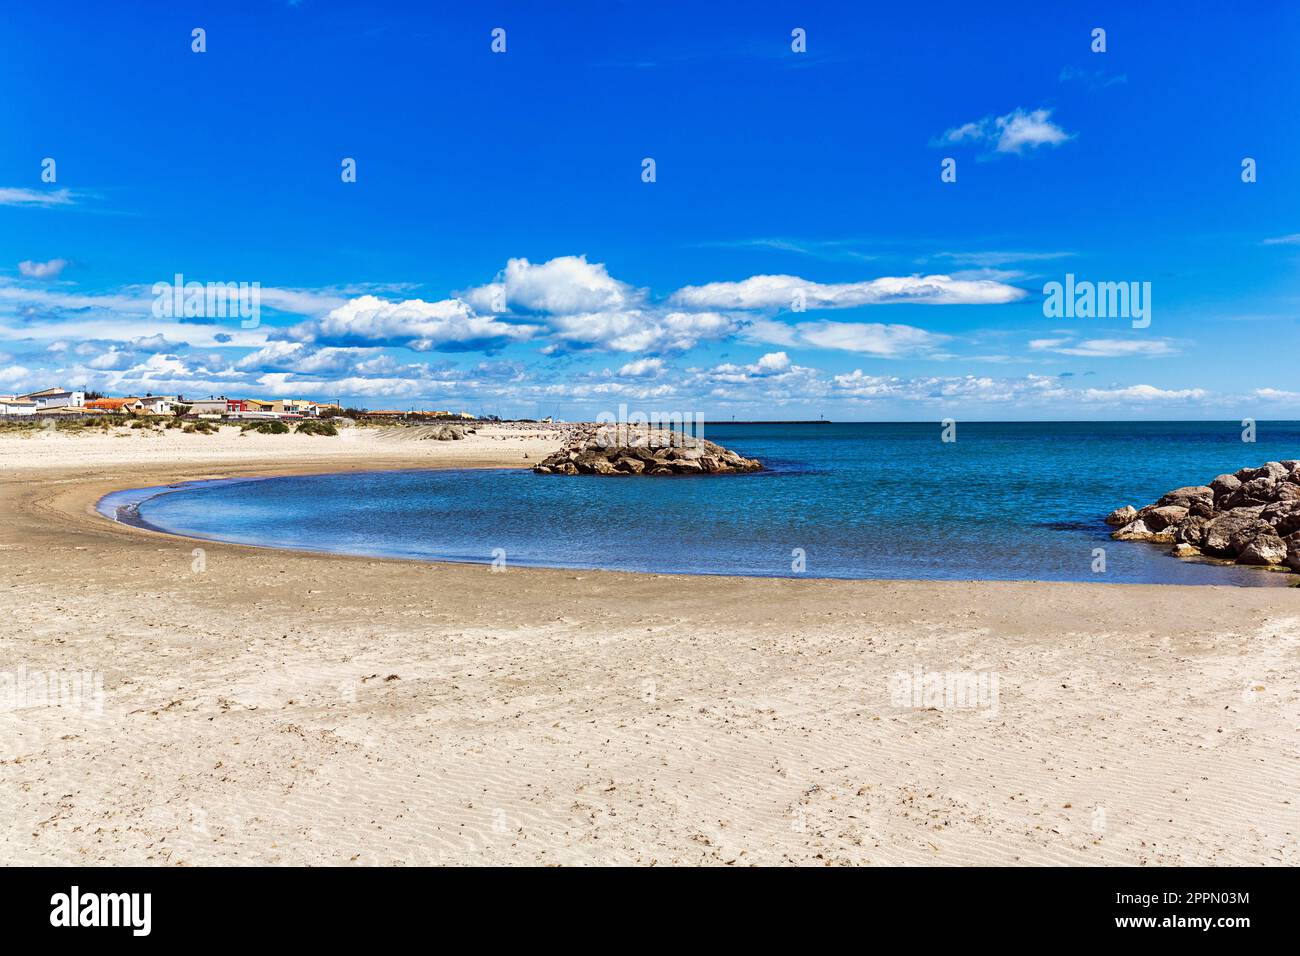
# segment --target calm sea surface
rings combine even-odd
[[[1216,475],[1272,460],[1300,458],[1300,422],[1260,422],[1256,444],[1242,443],[1240,423],[959,423],[956,443],[941,443],[939,424],[711,425],[705,436],[763,462],[769,470],[755,475],[685,478],[621,478],[540,476],[518,470],[404,471],[210,482],[112,494],[99,507],[110,516],[126,503],[137,503],[140,520],[162,530],[224,541],[374,556],[488,562],[503,551],[507,564],[682,573],[792,576],[796,548],[804,553],[804,576],[843,578],[935,578],[1281,585],[1289,576],[1171,558],[1165,546],[1110,541],[1102,518],[1119,504],[1142,506],[1177,486],[1206,483]],[[1094,548],[1105,548],[1106,573],[1093,573]]]

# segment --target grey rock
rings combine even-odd
[[[1136,516],[1153,532],[1159,532],[1172,525],[1176,525],[1188,515],[1189,508],[1172,505],[1154,505],[1141,509]]]
[[[1260,519],[1271,525],[1280,537],[1285,538],[1300,530],[1300,500],[1294,499],[1276,501],[1265,506],[1260,513]]]
[[[1190,514],[1180,522],[1175,530],[1175,541],[1191,545],[1199,549],[1202,543],[1205,527],[1209,520],[1203,516]]]
[[[1215,495],[1214,489],[1208,486],[1186,486],[1167,493],[1156,502],[1157,506],[1176,506],[1191,509],[1193,505],[1199,503],[1212,506]]]
[[[1105,520],[1106,524],[1114,526],[1122,526],[1130,523],[1137,517],[1137,510],[1130,505],[1127,505],[1116,509],[1109,514]]]
[[[1295,571],[1300,572],[1300,534],[1295,534],[1286,539],[1287,549],[1287,553],[1284,562],[1288,567]]]
[[[1112,533],[1111,538],[1115,540],[1135,540],[1148,541],[1153,540],[1154,535],[1141,519],[1136,519],[1128,524]]]
[[[1238,561],[1244,564],[1267,565],[1278,565],[1286,561],[1288,554],[1288,545],[1279,537],[1275,534],[1267,533],[1260,533],[1251,540],[1242,550],[1238,556]]]

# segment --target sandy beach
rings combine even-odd
[[[0,714],[0,864],[236,864],[972,864],[1297,865],[1300,856],[1300,592],[1295,589],[1042,583],[835,581],[646,575],[387,561],[201,543],[124,526],[93,512],[107,491],[200,478],[394,468],[528,466],[557,447],[554,433],[491,425],[459,442],[401,441],[397,430],[355,429],[337,437],[150,434],[0,436],[1,673],[102,674],[103,700],[93,706],[28,706]],[[890,682],[918,672],[996,674],[994,703],[972,709],[900,705]]]

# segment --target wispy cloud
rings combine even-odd
[[[1070,64],[1061,69],[1058,79],[1060,83],[1085,85],[1089,90],[1097,90],[1116,85],[1126,84],[1128,79],[1126,74],[1110,74],[1103,70],[1086,70]]]
[[[935,254],[934,258],[948,259],[958,264],[971,265],[994,268],[1010,264],[1066,258],[1075,254],[1069,252],[995,251],[977,251],[975,252],[943,252]]]
[[[781,238],[777,237],[762,237],[749,239],[713,241],[693,244],[697,247],[761,249],[792,253],[829,261],[872,261],[879,256],[862,252],[855,248],[864,244],[862,240],[846,239],[822,240]]]
[[[26,260],[18,264],[20,274],[24,277],[36,279],[48,279],[57,278],[68,264],[66,260],[59,258],[41,262]]]
[[[816,348],[869,354],[882,359],[931,354],[951,339],[947,336],[904,324],[865,323],[820,321],[788,323],[760,318],[749,323],[741,334],[746,341],[788,347]]]
[[[833,309],[903,302],[939,304],[1003,304],[1024,298],[1027,294],[1024,290],[999,282],[988,280],[958,279],[945,275],[890,277],[847,283],[824,284],[789,275],[759,275],[737,282],[717,282],[682,288],[671,297],[671,301],[688,307],[753,310],[801,308]]]
[[[1261,244],[1266,246],[1277,245],[1300,245],[1300,233],[1293,233],[1286,235],[1264,239]]]
[[[75,205],[75,194],[67,188],[49,191],[42,191],[25,188],[13,187],[0,187],[0,205],[17,206],[34,206],[41,207]]]
[[[1180,354],[1176,344],[1167,339],[1146,338],[1138,339],[1087,339],[1076,342],[1072,338],[1032,339],[1029,344],[1031,350],[1053,352],[1059,354],[1077,357],[1110,358],[1121,357],[1166,357]]]

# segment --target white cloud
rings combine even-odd
[[[618,372],[619,377],[632,378],[653,378],[659,376],[665,370],[665,363],[660,358],[646,358],[630,362],[622,366]]]
[[[595,313],[621,310],[643,301],[644,293],[611,277],[604,264],[588,262],[585,256],[562,256],[534,266],[527,258],[511,258],[496,282],[470,290],[463,296],[476,310],[486,312],[516,309],[531,312],[556,314]]]
[[[49,191],[41,191],[24,188],[8,187],[0,187],[0,205],[46,207],[60,205],[71,205],[75,202],[73,193],[68,188]]]
[[[20,262],[18,266],[20,274],[25,277],[37,279],[47,279],[56,278],[68,264],[66,260],[59,258],[43,262],[28,260]]]
[[[759,275],[737,282],[716,282],[698,286],[687,286],[673,294],[670,300],[685,307],[751,310],[795,309],[800,297],[805,308],[845,308],[899,302],[914,302],[934,304],[1002,304],[1025,298],[1026,291],[996,281],[955,279],[946,275],[887,277],[853,283],[823,284],[788,275]]]
[[[372,372],[397,367],[397,363],[377,348],[351,347],[335,347],[313,348],[301,342],[289,342],[276,340],[239,359],[234,366],[237,370],[284,371],[300,374],[339,374],[368,369]]]
[[[98,370],[124,370],[130,367],[136,360],[136,354],[128,349],[122,349],[116,346],[110,346],[104,351],[86,362],[87,367]]]
[[[1270,387],[1261,388],[1255,389],[1253,393],[1258,398],[1270,401],[1300,401],[1300,392],[1275,389]]]
[[[297,340],[333,345],[378,344],[400,345],[416,351],[452,351],[493,350],[513,342],[529,340],[540,330],[536,326],[506,323],[494,317],[476,315],[464,301],[457,299],[429,302],[419,299],[392,302],[366,294],[330,311],[321,319],[296,326],[289,332]]]
[[[1168,390],[1145,384],[1105,389],[1088,389],[1083,391],[1081,396],[1084,401],[1112,402],[1121,401],[1153,402],[1170,401],[1185,401],[1205,398],[1208,394],[1205,390],[1197,388]]]
[[[795,327],[800,341],[815,347],[868,353],[884,357],[891,357],[930,350],[949,338],[910,326],[897,324],[827,322],[801,323]]]
[[[743,323],[730,316],[714,312],[657,311],[652,309],[637,309],[628,311],[592,313],[548,317],[550,343],[542,350],[548,354],[571,349],[595,348],[625,352],[668,352],[689,350],[701,342],[725,338],[740,330]]]
[[[1000,379],[984,376],[926,376],[910,378],[870,375],[859,369],[833,378],[836,392],[849,397],[869,401],[891,400],[928,404],[949,404],[959,401],[978,404],[1033,403],[1063,399],[1070,394],[1056,379],[1033,375],[1020,379]]]
[[[35,374],[33,371],[23,366],[14,364],[0,368],[0,383],[10,389],[20,388],[31,383]]]
[[[858,323],[823,321],[805,322],[789,325],[774,321],[753,322],[742,334],[748,340],[783,346],[831,349],[865,353],[886,358],[931,352],[943,343],[949,340],[948,336],[934,333],[912,326],[900,324]]]
[[[961,144],[967,142],[992,142],[995,152],[1021,154],[1026,148],[1033,149],[1043,145],[1059,145],[1075,137],[1051,121],[1051,109],[1038,109],[1031,111],[1018,108],[1007,114],[966,123],[947,130],[939,140],[945,144]]]
[[[1102,404],[1139,403],[1143,404],[1193,402],[1210,397],[1204,389],[1161,389],[1147,384],[1078,390],[1064,387],[1060,378],[1029,374],[1025,378],[1003,379],[981,376],[921,377],[876,376],[855,370],[850,373],[833,376],[836,393],[867,401],[893,400],[929,404],[949,404],[958,401],[974,404],[1004,404],[1031,407],[1072,404],[1081,401]]]
[[[1300,233],[1290,234],[1266,239],[1262,241],[1262,245],[1300,245]]]

